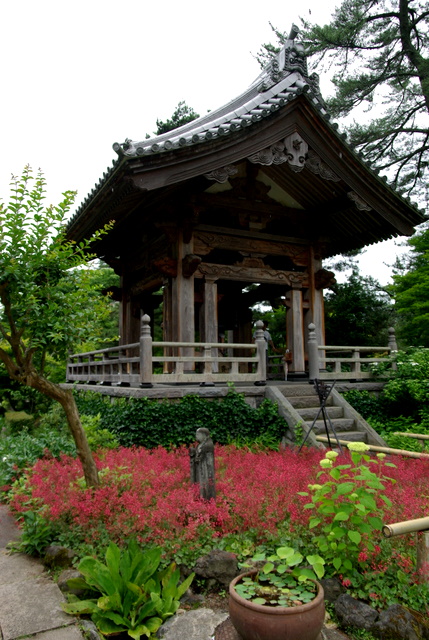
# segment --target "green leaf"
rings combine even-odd
[[[334,521],[346,521],[349,519],[349,515],[343,511],[337,513],[334,518]]]
[[[265,599],[261,597],[257,597],[257,598],[252,599],[252,602],[256,604],[262,605],[266,604],[266,600]]]
[[[381,531],[383,527],[383,521],[378,517],[368,517],[368,521],[371,526],[375,529],[379,531]]]
[[[281,559],[286,559],[292,556],[295,552],[295,550],[291,547],[279,547],[276,551],[277,556]]]
[[[344,495],[348,493],[352,493],[354,491],[355,487],[355,483],[353,482],[345,482],[337,485],[336,494],[339,495]]]
[[[117,581],[117,583],[122,583],[119,571],[120,564],[121,552],[118,546],[111,542],[108,547],[105,554],[106,564],[108,568],[113,580]]]
[[[263,566],[262,571],[265,574],[271,573],[275,567],[275,566],[272,562],[268,562]]]
[[[97,603],[92,600],[82,600],[80,601],[71,602],[65,603],[61,603],[62,609],[68,614],[73,615],[77,615],[90,614],[94,612],[98,611]]]
[[[83,558],[78,567],[78,569],[84,576],[87,583],[98,588],[102,594],[113,595],[117,590],[116,585],[107,567],[103,564],[94,558],[88,556]]]
[[[322,519],[313,517],[313,518],[310,519],[309,524],[309,528],[311,529],[315,527],[322,522],[321,521],[321,520]]]
[[[335,557],[332,562],[334,567],[337,571],[339,570],[342,564],[342,559],[338,557]]]
[[[359,544],[361,540],[361,536],[359,532],[358,531],[350,530],[347,533],[348,536],[351,541],[356,544]]]
[[[195,573],[191,573],[177,588],[176,597],[176,599],[180,600],[181,598],[190,586],[195,576]]]

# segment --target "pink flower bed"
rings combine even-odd
[[[64,455],[60,460],[46,458],[38,461],[29,474],[26,489],[17,491],[10,504],[18,513],[29,508],[28,498],[45,509],[45,517],[71,527],[78,526],[87,532],[88,538],[95,537],[100,529],[105,529],[113,540],[119,541],[128,536],[136,534],[141,541],[161,543],[170,540],[196,540],[202,529],[209,530],[214,537],[255,529],[263,537],[266,532],[275,532],[280,523],[288,522],[291,528],[307,524],[311,512],[302,507],[309,501],[307,497],[297,495],[301,491],[306,491],[309,483],[315,482],[320,460],[324,455],[313,448],[299,453],[292,450],[277,452],[251,452],[231,446],[216,446],[217,502],[202,502],[189,482],[189,459],[187,449],[181,448],[170,451],[160,448],[151,451],[141,448],[111,450],[102,453],[97,459],[102,484],[96,490],[84,489],[81,466],[77,460]],[[396,464],[396,468],[384,467],[383,473],[398,480],[395,484],[386,483],[386,494],[394,504],[389,513],[385,512],[386,522],[428,516],[429,496],[429,461],[393,457],[389,459]],[[323,483],[323,476],[316,481]]]

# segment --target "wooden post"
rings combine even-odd
[[[319,377],[320,368],[319,353],[317,337],[316,332],[316,327],[314,323],[311,323],[308,327],[309,331],[308,338],[308,351],[309,373],[309,381],[312,382]]]
[[[266,341],[264,337],[263,329],[264,323],[260,320],[256,321],[255,342],[257,348],[256,351],[258,359],[257,370],[258,375],[258,379],[255,383],[255,385],[262,386],[266,385],[267,369],[267,348]]]
[[[419,582],[424,583],[424,582],[429,583],[429,531],[422,531],[421,533],[417,533],[417,555],[416,568],[419,578]]]
[[[290,291],[290,307],[287,312],[288,343],[288,347],[292,352],[292,364],[291,371],[303,375],[305,372],[305,368],[303,324],[303,311],[302,290],[297,288]]]
[[[149,388],[153,387],[152,380],[152,339],[150,331],[150,318],[146,313],[141,319],[140,351],[140,387],[145,388]]]
[[[177,249],[177,276],[173,279],[172,296],[172,319],[174,334],[174,340],[181,342],[195,342],[194,294],[194,275],[185,276],[183,272],[183,260],[185,256],[193,253],[193,243],[192,238],[186,243],[183,238],[183,231],[179,229]],[[191,347],[187,348],[179,348],[179,354],[188,357],[194,357],[194,349]],[[195,364],[191,362],[185,362],[185,372],[192,372],[195,368]]]
[[[389,335],[388,340],[388,346],[391,350],[392,351],[398,351],[398,347],[397,345],[395,333],[395,329],[391,326],[388,330]]]
[[[218,343],[218,320],[217,297],[217,285],[216,281],[206,279],[204,283],[204,340],[207,342]],[[212,372],[218,372],[218,363],[212,363]],[[215,358],[218,354],[218,349],[212,349],[211,354]]]
[[[388,340],[388,346],[390,349],[390,355],[391,357],[392,353],[398,351],[398,347],[397,345],[395,333],[395,329],[391,326],[388,330],[389,335]],[[397,365],[395,361],[393,364],[392,362],[392,370],[397,370]]]

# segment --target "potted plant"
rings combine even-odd
[[[268,557],[264,554],[254,555],[253,562],[264,563],[258,568],[254,568],[236,577],[231,583],[229,589],[229,609],[231,621],[243,640],[316,640],[322,628],[325,613],[323,588],[316,579],[324,576],[324,560],[318,555],[309,555],[305,558],[309,566],[301,566],[304,557],[291,547],[279,547],[274,555]]]

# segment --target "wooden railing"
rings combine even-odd
[[[309,324],[308,350],[309,372],[310,381],[316,379],[327,380],[349,380],[378,379],[382,377],[377,371],[377,365],[388,362],[389,369],[395,369],[395,364],[390,356],[397,350],[394,328],[389,328],[389,341],[388,346],[374,347],[342,346],[333,346],[321,345],[317,344],[316,329],[315,324]]]
[[[264,338],[262,320],[256,323],[255,342],[250,344],[244,343],[228,343],[152,341],[149,316],[143,315],[140,342],[95,351],[71,355],[67,365],[67,382],[79,382],[128,385],[150,387],[155,383],[201,383],[208,384],[218,382],[252,382],[256,384],[266,384],[266,342]],[[241,355],[234,355],[234,351],[239,351]]]

